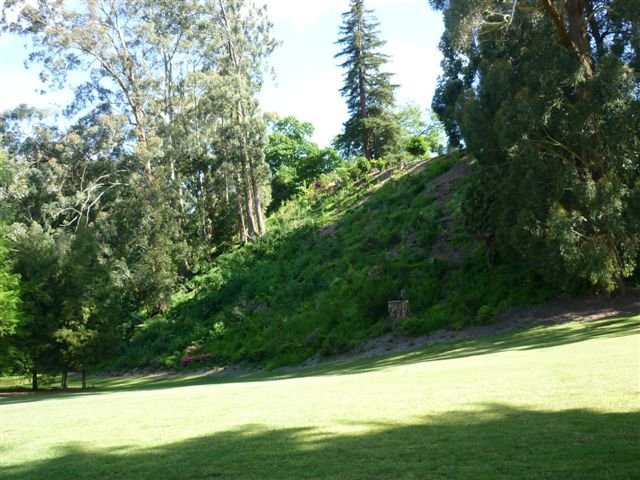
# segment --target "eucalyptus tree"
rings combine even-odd
[[[355,155],[363,155],[368,159],[381,157],[391,148],[395,147],[399,133],[395,116],[393,115],[394,99],[394,92],[397,86],[392,83],[391,74],[383,70],[389,58],[379,50],[387,43],[379,38],[379,25],[373,14],[373,10],[366,9],[364,0],[351,0],[349,10],[342,14],[343,22],[340,28],[338,43],[342,48],[335,58],[345,58],[340,67],[345,68],[344,83],[340,91],[347,103],[349,118],[344,125],[344,131],[336,138],[336,145],[346,156]]]
[[[5,3],[5,12],[13,9],[21,12],[13,23],[4,16],[4,28],[30,36],[36,49],[29,60],[42,66],[41,77],[51,89],[64,85],[73,70],[88,71],[87,80],[76,89],[75,100],[65,112],[68,116],[82,115],[80,130],[88,135],[53,131],[54,138],[76,139],[75,155],[57,154],[55,165],[66,171],[82,172],[83,185],[69,181],[63,185],[79,188],[81,192],[54,192],[54,199],[47,198],[37,203],[50,205],[49,211],[63,212],[56,227],[76,228],[97,222],[114,260],[126,264],[125,274],[151,314],[163,310],[179,274],[187,274],[196,267],[192,249],[216,250],[211,241],[230,242],[235,235],[247,240],[265,232],[264,211],[269,199],[267,169],[263,156],[265,129],[255,98],[261,86],[266,60],[274,45],[265,11],[244,0],[191,0],[186,2],[115,0],[91,0],[81,5],[76,2],[31,2],[14,0]],[[235,214],[239,220],[236,233],[225,227],[224,236],[212,234],[212,218],[227,220]],[[107,142],[92,142],[93,132],[107,129],[116,136],[117,153]],[[111,156],[111,171],[99,173],[95,159]],[[59,162],[61,155],[78,168]],[[193,225],[200,225],[195,231],[209,234],[194,235]]]
[[[432,0],[432,5],[443,11],[446,29],[442,39],[444,76],[440,80],[433,107],[440,115],[454,142],[460,139],[478,160],[464,206],[468,225],[503,259],[515,259],[520,266],[563,287],[590,284],[607,291],[623,287],[623,280],[636,270],[640,248],[640,97],[638,66],[640,6],[635,2],[612,0],[534,0],[492,1]]]
[[[219,22],[222,28],[225,53],[220,58],[220,73],[225,82],[228,102],[226,115],[227,139],[233,147],[240,167],[245,200],[246,224],[248,228],[248,237],[262,236],[266,232],[265,219],[265,209],[269,202],[264,200],[265,191],[268,187],[268,168],[264,160],[264,149],[266,141],[266,124],[258,109],[257,94],[262,86],[266,63],[276,44],[270,33],[271,25],[267,18],[265,8],[256,8],[252,3],[242,0],[217,0]]]

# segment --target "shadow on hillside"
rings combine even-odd
[[[640,458],[637,453],[640,430],[640,413],[601,413],[583,410],[543,412],[492,404],[473,411],[450,412],[427,417],[410,426],[384,425],[354,425],[345,420],[344,427],[364,427],[369,433],[332,435],[312,427],[272,430],[260,425],[247,425],[234,430],[147,449],[124,445],[113,449],[90,449],[81,442],[60,445],[54,458],[14,466],[4,465],[2,478],[6,480],[53,479],[134,479],[138,480],[235,478],[242,479],[331,479],[470,478],[552,478],[575,479],[598,478],[634,478],[640,470]]]
[[[540,349],[576,343],[599,338],[613,338],[633,335],[638,333],[640,324],[637,317],[632,317],[583,322],[577,322],[558,325],[540,325],[536,327],[514,331],[493,336],[432,345],[413,351],[357,360],[348,360],[305,368],[295,368],[271,372],[253,372],[235,375],[200,374],[189,377],[160,374],[156,376],[133,377],[119,377],[109,380],[102,380],[99,387],[83,393],[51,393],[29,394],[0,399],[0,405],[48,400],[67,399],[72,395],[98,395],[118,391],[155,390],[212,384],[258,382],[327,375],[346,375],[364,373],[386,368],[421,362],[427,362],[462,358],[508,351]]]

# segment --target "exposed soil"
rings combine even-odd
[[[440,220],[441,224],[441,232],[437,237],[432,246],[431,253],[432,257],[451,263],[460,263],[464,258],[464,253],[456,249],[454,245],[454,239],[457,223],[456,219],[447,205],[452,199],[456,191],[459,191],[459,184],[462,179],[468,175],[469,169],[469,161],[468,157],[464,157],[459,161],[449,170],[432,181],[429,188],[428,193],[434,196],[436,205],[442,210],[443,214]]]
[[[21,388],[17,387],[17,388],[4,389],[0,390],[0,397],[18,397],[27,395],[40,394],[61,394],[82,393],[86,393],[92,391],[92,386],[84,390],[81,388],[77,387],[63,389],[58,387],[53,388],[41,388],[35,392],[27,387]]]

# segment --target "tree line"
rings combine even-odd
[[[114,356],[146,319],[166,314],[173,294],[207,269],[221,253],[258,240],[267,233],[267,216],[325,173],[340,167],[364,171],[442,149],[437,121],[424,120],[418,105],[398,106],[376,17],[363,0],[351,0],[338,32],[336,60],[344,71],[342,92],[350,115],[331,148],[320,148],[310,140],[314,126],[291,117],[279,118],[261,112],[257,98],[276,43],[266,11],[248,0],[91,0],[85,3],[5,1],[2,30],[24,35],[34,45],[29,62],[41,68],[40,76],[47,88],[63,87],[78,70],[86,74],[63,113],[70,127],[25,104],[0,116],[0,233],[0,371],[31,372],[35,389],[40,372],[89,370]],[[630,278],[637,278],[640,243],[640,116],[639,5],[622,0],[529,0],[497,1],[429,0],[443,15],[446,29],[441,41],[443,71],[431,106],[444,126],[451,146],[467,150],[472,160],[460,210],[466,229],[490,265],[501,264],[524,273],[534,283],[547,283],[568,294],[590,288],[605,292],[623,291]]]
[[[188,0],[183,2],[139,0],[93,0],[79,4],[71,2],[30,2],[11,0],[3,6],[2,31],[23,35],[33,46],[28,62],[39,69],[44,89],[62,88],[80,71],[83,82],[75,87],[73,100],[61,114],[71,123],[69,127],[27,104],[2,114],[0,121],[1,146],[0,185],[3,200],[0,289],[3,370],[31,371],[36,389],[39,372],[62,370],[87,371],[111,356],[145,319],[162,314],[170,307],[172,294],[187,280],[205,271],[210,261],[235,245],[255,241],[267,233],[266,215],[319,176],[355,154],[379,159],[383,152],[379,140],[368,146],[375,136],[347,131],[334,148],[322,149],[309,140],[314,127],[291,117],[281,119],[261,113],[257,99],[265,75],[270,74],[268,59],[277,44],[265,9],[247,0]],[[407,129],[394,128],[395,151],[404,156],[407,141],[427,127],[415,105],[392,114],[404,119]],[[373,118],[377,95],[385,98],[384,112],[390,120],[392,113],[391,92],[370,92],[368,87],[360,92],[366,96],[367,114],[353,109],[351,125]],[[340,53],[351,58],[343,66],[348,70],[363,69],[362,59],[383,42],[366,43]],[[339,41],[346,45],[366,29],[376,36],[375,24],[348,22]],[[353,2],[348,17],[370,15],[361,1]],[[363,73],[375,76],[381,62],[366,60]],[[430,146],[425,136],[420,154],[426,154]],[[437,133],[432,129],[431,143],[437,144]],[[349,72],[345,83],[354,82]]]

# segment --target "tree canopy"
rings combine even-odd
[[[444,70],[432,106],[440,116],[454,144],[462,142],[477,160],[464,207],[469,228],[486,242],[492,252],[563,286],[585,283],[610,291],[621,287],[624,278],[630,276],[637,266],[640,247],[640,125],[637,120],[640,110],[637,21],[640,11],[629,2],[612,0],[526,1],[431,1],[433,6],[443,11],[446,28],[441,44]]]
[[[92,365],[106,343],[100,339],[126,332],[140,311],[151,317],[165,312],[177,287],[228,245],[255,240],[266,233],[265,212],[271,196],[269,170],[264,158],[267,125],[256,99],[275,44],[265,10],[246,0],[197,0],[184,2],[115,0],[94,0],[81,4],[74,2],[33,2],[13,0],[3,5],[2,29],[29,37],[34,47],[28,62],[40,68],[44,88],[56,89],[66,85],[73,71],[87,72],[64,113],[72,125],[64,130],[33,108],[23,106],[1,115],[0,131],[14,177],[1,194],[12,207],[15,224],[7,231],[14,254],[14,271],[21,275],[20,295],[26,320],[13,339],[32,338],[33,348],[23,345],[34,371],[44,364],[80,368]],[[107,312],[120,312],[119,329],[114,329]],[[15,276],[3,276],[4,289],[13,289]],[[57,284],[55,293],[44,285]]]

